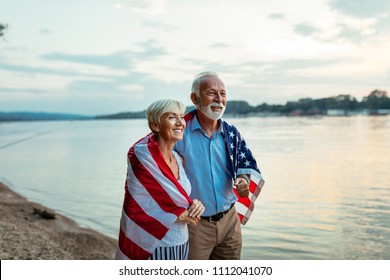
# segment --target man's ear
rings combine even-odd
[[[159,132],[159,127],[158,123],[152,122],[150,124],[151,129],[156,132]]]
[[[196,93],[194,92],[192,92],[190,96],[191,100],[195,106],[199,105],[200,101],[200,99]]]

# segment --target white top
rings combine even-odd
[[[168,247],[180,245],[185,244],[188,240],[188,229],[186,223],[175,223],[169,230],[165,236],[161,241],[160,247]],[[179,169],[179,180],[178,180],[183,187],[187,194],[190,195],[191,191],[191,185],[188,179],[184,170],[180,156],[173,150],[173,155],[175,156]]]

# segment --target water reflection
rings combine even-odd
[[[390,177],[387,169],[390,164],[390,117],[353,117],[325,118],[253,118],[228,120],[239,128],[255,156],[266,179],[266,184],[250,221],[244,228],[243,259],[390,259]],[[123,196],[123,187],[126,171],[126,154],[129,147],[149,131],[144,120],[121,121],[47,122],[21,123],[0,123],[0,146],[30,137],[30,139],[0,149],[0,179],[9,184],[17,191],[31,199],[44,204],[106,234],[116,238]],[[51,133],[39,134],[46,131]]]

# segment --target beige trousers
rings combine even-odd
[[[216,222],[209,222],[208,220],[202,219],[199,221],[198,225],[194,226],[189,225],[189,260],[239,260],[241,257],[242,237],[241,230],[241,226],[238,215],[233,207],[222,219]]]

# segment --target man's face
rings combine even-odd
[[[199,89],[200,93],[197,97],[197,105],[200,110],[209,118],[215,120],[221,118],[223,114],[226,107],[227,97],[225,86],[221,80],[216,77],[209,77],[204,80],[201,84]]]

